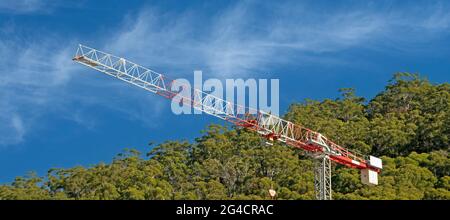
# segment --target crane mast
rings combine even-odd
[[[316,199],[325,200],[331,200],[331,161],[352,168],[361,169],[361,181],[368,185],[378,185],[378,174],[382,168],[381,159],[372,156],[368,157],[345,148],[333,142],[321,134],[261,110],[253,109],[235,104],[192,87],[182,84],[179,91],[173,91],[172,86],[175,81],[168,78],[164,75],[127,60],[80,44],[77,49],[74,61],[156,94],[186,105],[205,113],[230,122],[236,125],[256,132],[263,137],[271,141],[279,141],[289,146],[305,150],[314,160],[314,183],[316,195]],[[181,95],[183,89],[190,89],[190,95]]]

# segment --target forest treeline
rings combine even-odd
[[[46,176],[40,177],[34,174],[18,177],[10,184],[0,185],[0,199],[270,199],[268,189],[274,189],[277,193],[277,199],[314,199],[312,161],[304,152],[276,143],[269,147],[260,137],[245,129],[229,128],[218,125],[211,125],[203,134],[191,143],[186,141],[168,141],[158,145],[149,147],[149,151],[144,154],[132,149],[128,149],[118,155],[108,164],[102,163],[88,167],[79,166],[67,169],[54,168],[49,170]],[[416,74],[404,73],[397,73],[383,90],[370,101],[356,95],[353,89],[341,89],[341,98],[319,101],[309,100],[291,105],[285,118],[322,133],[335,142],[363,153],[379,156],[383,159],[383,170],[379,179],[379,185],[375,187],[366,186],[361,183],[359,171],[338,165],[333,165],[332,185],[334,199],[403,199],[424,200],[450,199],[450,168],[449,149],[450,127],[450,83],[434,84]]]

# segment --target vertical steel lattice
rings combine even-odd
[[[328,156],[321,156],[314,159],[314,183],[316,199],[319,200],[331,200],[332,198],[331,193],[332,195],[331,182],[331,162]]]

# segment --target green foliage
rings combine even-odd
[[[397,133],[391,134],[380,132],[380,135],[373,134],[371,143],[375,148],[375,152],[394,156],[398,154],[405,155],[413,151],[422,152],[429,152],[435,150],[448,150],[450,134],[449,126],[450,106],[450,84],[433,85],[428,80],[420,78],[418,74],[402,73],[397,73],[386,88],[386,90],[375,97],[368,105],[367,112],[371,119],[376,118],[373,128],[386,129]],[[392,145],[388,146],[386,142],[389,140],[395,141]]]
[[[90,167],[75,167],[67,169],[50,169],[46,177],[38,177],[32,173],[24,177],[18,177],[9,185],[0,185],[0,199],[124,199],[128,200],[139,199],[270,199],[268,189],[274,189],[277,193],[277,199],[314,199],[312,161],[299,150],[287,147],[279,143],[269,146],[256,133],[242,129],[231,129],[217,125],[211,125],[203,134],[192,143],[175,141],[169,141],[151,148],[146,157],[136,150],[126,150],[116,156],[110,164],[101,163]],[[372,187],[361,184],[359,171],[338,165],[333,167],[332,181],[335,199],[421,199],[446,200],[450,199],[450,165],[449,152],[450,122],[450,84],[434,85],[416,74],[398,73],[389,83],[385,90],[368,102],[357,96],[352,88],[341,89],[342,97],[334,100],[328,99],[321,101],[308,100],[303,103],[292,104],[285,118],[322,133],[332,140],[348,148],[367,154],[382,156],[384,168],[379,178],[380,185]]]

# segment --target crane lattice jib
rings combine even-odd
[[[172,86],[175,81],[170,79],[163,75],[147,68],[127,60],[83,45],[79,45],[75,56],[73,60],[79,63],[154,93],[175,101],[192,106],[193,108],[208,114],[230,122],[238,126],[247,128],[256,132],[268,139],[272,141],[279,141],[293,147],[302,149],[309,152],[327,155],[330,160],[348,167],[360,169],[368,169],[379,172],[381,170],[376,167],[371,166],[366,157],[354,151],[349,150],[335,143],[328,139],[323,135],[319,133],[263,111],[241,106],[222,99],[197,89],[192,88],[188,85],[178,84],[179,91],[173,91]],[[180,92],[184,89],[191,89],[189,97]]]

